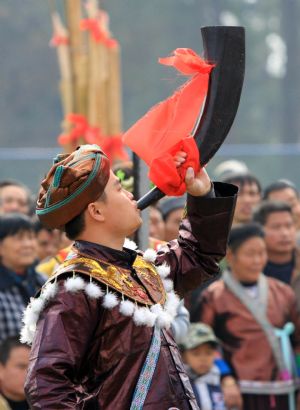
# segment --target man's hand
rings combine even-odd
[[[203,168],[195,175],[193,168],[189,167],[186,172],[185,181],[188,193],[193,196],[203,196],[207,194],[211,189],[211,181],[207,173]],[[187,155],[184,151],[180,151],[175,154],[174,161],[177,168],[181,166],[186,160]]]

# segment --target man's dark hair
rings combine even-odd
[[[241,188],[245,186],[246,185],[250,185],[254,184],[258,187],[259,193],[261,193],[262,189],[261,185],[257,177],[249,173],[243,173],[232,173],[223,178],[222,177],[222,182],[227,183],[234,184],[238,184]]]
[[[172,212],[185,207],[186,203],[186,195],[185,195],[181,197],[170,197],[164,198],[160,203],[159,202],[158,209],[161,213],[164,221],[166,222],[169,216]]]
[[[10,179],[8,180],[1,180],[0,183],[0,192],[2,188],[5,188],[9,186],[15,186],[24,189],[24,190],[27,194],[28,199],[28,203],[30,203],[31,199],[31,193],[28,187],[24,184],[16,180]]]
[[[9,359],[11,352],[14,348],[23,347],[28,348],[29,350],[29,346],[20,342],[19,337],[13,336],[15,337],[10,337],[1,342],[0,349],[0,364],[5,365]]]
[[[64,229],[65,229],[66,236],[71,240],[76,240],[78,237],[83,231],[85,227],[85,216],[84,218],[85,208],[80,214],[75,217],[65,225]],[[105,190],[97,200],[105,201],[106,199],[106,195]]]
[[[84,210],[65,225],[65,229],[66,235],[70,240],[75,240],[83,231],[85,227],[85,219],[84,214],[85,210]]]
[[[285,179],[281,179],[279,180],[274,182],[270,184],[265,188],[263,196],[263,199],[269,199],[270,194],[273,192],[281,191],[288,188],[292,189],[295,193],[298,199],[299,197],[299,193],[296,187],[291,181]]]
[[[8,179],[10,180],[1,180],[0,183],[0,189],[8,186],[16,186],[21,187],[27,189],[27,187],[23,184],[20,182],[16,180]]]
[[[261,202],[255,209],[253,213],[253,221],[254,221],[264,226],[266,223],[269,215],[273,213],[282,212],[289,212],[292,216],[292,210],[289,204],[286,203],[281,201],[275,201],[268,200]]]
[[[24,231],[34,231],[34,227],[32,222],[30,218],[26,215],[18,213],[9,213],[0,215],[0,241],[4,239],[9,236],[13,236],[18,233]]]
[[[260,224],[253,222],[243,224],[234,226],[231,230],[229,237],[228,246],[230,250],[234,253],[235,253],[242,244],[248,240],[254,237],[264,238],[264,233],[263,229]]]

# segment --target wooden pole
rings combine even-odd
[[[100,128],[103,135],[107,135],[108,130],[107,95],[108,67],[108,52],[106,46],[95,38],[91,32],[89,35],[88,74],[89,81],[88,88],[88,122],[92,125]],[[97,21],[99,25],[101,24],[100,13],[97,0],[90,0],[87,4],[87,13],[89,18]]]
[[[58,13],[54,11],[52,14],[53,33],[54,33],[53,41],[57,40],[56,48],[60,74],[60,80],[59,87],[61,98],[63,112],[64,118],[70,113],[74,111],[74,100],[72,78],[72,73],[70,57],[70,50],[68,42],[68,34],[67,30],[64,26]],[[62,128],[64,134],[70,132],[70,125],[67,121],[62,121]],[[66,144],[64,147],[65,152],[70,152],[73,148],[73,144]]]
[[[87,51],[85,43],[85,34],[80,29],[80,22],[82,18],[81,0],[65,0],[65,12],[68,26],[70,42],[72,69],[72,78],[74,94],[75,107],[74,112],[82,114],[86,116],[87,112]]]
[[[107,97],[108,117],[108,135],[113,136],[121,134],[122,130],[122,102],[121,87],[122,89],[120,70],[121,72],[120,63],[120,48],[118,44],[108,49],[108,54],[109,68]]]

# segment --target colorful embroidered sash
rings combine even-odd
[[[160,330],[158,326],[155,326],[153,334],[150,348],[145,361],[141,372],[134,392],[133,399],[131,405],[130,410],[142,410],[145,401],[151,384],[156,367],[158,360],[160,352],[161,342]]]

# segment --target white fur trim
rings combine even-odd
[[[155,324],[157,317],[157,315],[152,312],[151,312],[149,308],[145,308],[146,312],[145,313],[146,322],[146,326],[151,327],[153,327]]]
[[[24,312],[22,321],[27,327],[32,328],[36,323],[39,317],[39,313],[38,313],[34,311],[33,310],[30,304],[29,304],[25,310]]]
[[[124,243],[123,247],[133,250],[136,250],[137,248],[137,246],[135,242],[127,238],[126,237]]]
[[[103,303],[102,304],[104,308],[111,309],[118,305],[119,302],[118,301],[116,294],[115,294],[111,292],[107,292],[103,299]]]
[[[157,318],[156,322],[157,324],[160,328],[164,328],[169,329],[173,320],[173,318],[168,312],[164,311],[158,315]]]
[[[46,285],[42,290],[41,297],[46,300],[48,300],[54,297],[56,294],[58,290],[58,286],[57,282],[50,282],[46,284]]]
[[[31,345],[33,341],[34,335],[35,332],[30,331],[28,327],[27,326],[23,326],[20,333],[20,339],[21,343],[25,343],[26,344]]]
[[[28,344],[32,344],[34,336],[36,329],[36,327],[40,314],[49,300],[54,297],[58,290],[58,286],[56,282],[53,283],[49,282],[42,290],[40,297],[36,298],[32,298],[29,304],[24,311],[22,321],[24,325],[23,326],[20,333],[20,342]]]
[[[41,314],[40,313],[43,309],[45,305],[46,301],[44,298],[40,297],[36,298],[32,298],[30,302],[30,305],[33,312],[37,314]]]
[[[157,266],[156,265],[156,270],[162,279],[165,279],[170,273],[170,266],[165,263],[161,264],[163,265]]]
[[[180,300],[178,296],[173,292],[169,292],[167,295],[167,299],[165,305],[165,309],[168,313],[174,317],[176,316],[178,307],[180,303]]]
[[[135,308],[135,307],[134,303],[128,300],[123,300],[125,301],[121,301],[119,310],[121,314],[123,314],[125,316],[132,316],[134,312]]]
[[[174,284],[173,286],[173,281],[170,279],[165,279],[161,282],[163,282],[164,287],[167,293],[168,292],[169,292],[173,290]]]
[[[102,289],[97,285],[93,282],[89,282],[85,287],[85,293],[92,299],[97,299],[105,295]]]
[[[144,259],[148,262],[152,262],[152,263],[156,260],[157,254],[155,250],[150,248],[146,250],[143,255]]]
[[[35,312],[32,308],[31,304],[29,304],[25,310],[23,314],[23,316],[22,321],[24,325],[20,333],[20,340],[22,343],[31,344],[33,340],[36,329],[36,324],[38,320],[39,316],[39,313]]]
[[[163,311],[163,309],[161,305],[159,304],[154,304],[156,305],[151,306],[150,311],[151,309],[151,312],[157,315],[161,314]]]
[[[84,289],[85,285],[85,284],[84,280],[80,277],[79,276],[75,276],[67,279],[66,280],[64,283],[64,288],[65,286],[66,291],[73,293]]]
[[[134,323],[138,326],[146,325],[147,321],[147,308],[143,307],[136,307],[134,313],[133,317]]]

